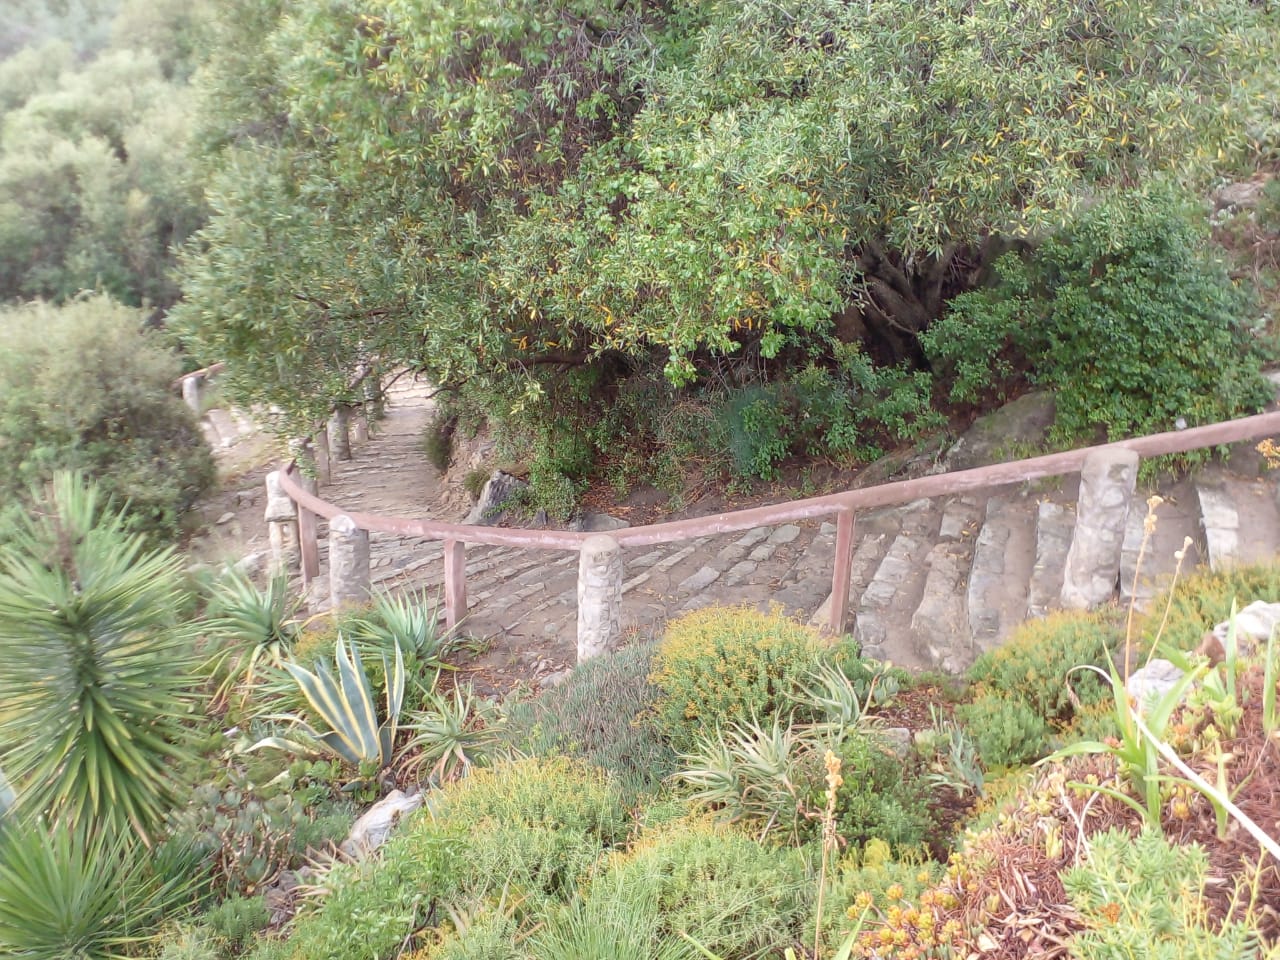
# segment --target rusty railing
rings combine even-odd
[[[1147,458],[1280,434],[1279,411],[1225,422],[955,472],[939,474],[811,498],[701,517],[610,531],[609,535],[622,547],[651,546],[835,515],[837,530],[829,628],[841,633],[848,613],[855,511],[1077,472],[1090,454],[1110,449],[1127,449]],[[512,529],[397,518],[343,510],[304,488],[295,460],[280,470],[280,485],[297,506],[302,574],[307,584],[319,574],[316,517],[330,520],[342,514],[351,518],[358,529],[444,541],[444,598],[447,625],[456,626],[466,614],[465,548],[467,543],[533,549],[579,551],[589,534],[560,531]]]

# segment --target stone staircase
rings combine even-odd
[[[978,654],[999,644],[1019,622],[1057,607],[1075,522],[1079,476],[1071,476],[913,502],[856,515],[849,616],[846,625],[869,654],[911,668],[964,669]],[[819,621],[831,587],[836,525],[813,521],[624,551],[623,623],[638,636],[646,636],[667,617],[710,604],[780,604],[788,614]],[[1171,575],[1185,536],[1193,539],[1183,571],[1207,561],[1212,567],[1274,558],[1280,546],[1277,487],[1248,445],[1240,445],[1227,466],[1213,466],[1161,489],[1157,525],[1137,571],[1147,491],[1138,489],[1129,512],[1121,561],[1119,598],[1126,601],[1136,587],[1139,604]],[[461,632],[485,641],[474,665],[480,685],[500,689],[560,673],[575,662],[577,554],[472,545],[465,554],[469,613]],[[334,463],[332,482],[320,492],[327,501],[355,510],[416,519],[456,519],[457,509],[435,486],[434,473],[418,450],[426,403],[403,390],[395,396],[379,434],[346,463]],[[371,567],[375,589],[423,591],[432,598],[442,593],[442,546],[438,542],[371,533]],[[324,581],[326,548],[322,523],[320,584]]]

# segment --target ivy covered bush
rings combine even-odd
[[[945,316],[920,338],[927,354],[947,382],[952,401],[970,402],[1000,395],[1026,382],[1053,390],[1056,403],[1055,435],[1063,442],[1172,430],[1180,418],[1192,426],[1256,412],[1271,396],[1260,374],[1261,352],[1249,329],[1254,318],[1249,294],[1232,280],[1226,265],[1206,250],[1207,223],[1177,194],[1159,187],[1107,195],[1081,212],[1069,225],[1026,253],[1009,253],[997,263],[995,285],[953,298]]]

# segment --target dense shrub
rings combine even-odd
[[[428,808],[388,841],[380,859],[337,865],[326,878],[327,895],[315,910],[299,918],[285,946],[262,942],[250,956],[257,960],[325,958],[329,960],[382,960],[393,955],[447,913],[474,913],[494,896],[519,909],[515,917],[537,918],[573,894],[580,879],[605,848],[625,835],[625,813],[616,789],[599,770],[563,759],[516,761],[477,771],[433,796]],[[442,933],[423,932],[423,942],[440,942]]]
[[[1205,225],[1194,221],[1185,204],[1168,190],[1112,195],[1083,211],[1068,228],[1052,236],[1027,255],[1009,254],[998,263],[999,284],[954,298],[947,314],[921,340],[936,368],[949,378],[952,399],[963,402],[1005,393],[1021,378],[1052,389],[1056,400],[1055,436],[1062,441],[1089,439],[1100,433],[1112,438],[1171,429],[1180,417],[1193,426],[1256,411],[1269,400],[1269,391],[1259,374],[1259,353],[1246,327],[1251,305],[1243,289],[1232,282],[1225,266],[1206,252]]]
[[[678,751],[692,746],[700,734],[710,733],[735,721],[745,721],[789,713],[789,699],[803,683],[825,645],[818,632],[776,612],[764,613],[746,606],[705,608],[685,615],[669,623],[653,660],[652,682],[662,692],[655,709],[664,731]]]
[[[856,732],[845,737],[836,750],[845,772],[844,783],[837,795],[836,828],[839,835],[848,844],[860,846],[872,840],[882,840],[898,851],[913,847],[923,841],[932,823],[923,782],[874,731],[864,733]],[[815,750],[810,757],[810,783],[809,806],[815,810],[822,808],[824,783],[820,752]]]
[[[586,892],[587,903],[622,902],[648,906],[655,923],[654,940],[676,939],[683,930],[704,947],[725,960],[770,955],[798,938],[811,892],[802,858],[795,851],[780,852],[761,845],[732,827],[685,819],[645,833],[624,853],[615,854]]]
[[[989,769],[1013,766],[1037,759],[1047,751],[1049,728],[1044,717],[1020,698],[992,693],[982,693],[973,702],[957,707],[956,716],[975,742],[984,765]]]
[[[604,849],[622,840],[626,832],[625,811],[617,788],[600,770],[565,758],[511,762],[476,771],[448,790],[432,811],[433,821],[420,819],[413,834],[449,836],[459,840],[461,853],[456,882],[447,900],[468,907],[504,890],[521,915],[536,919],[555,903],[570,898],[579,882]]]
[[[921,842],[931,823],[921,779],[874,731],[850,730],[834,741],[811,725],[784,724],[775,716],[770,724],[734,724],[718,734],[703,736],[692,751],[682,756],[683,764],[675,780],[688,789],[688,800],[730,822],[748,824],[751,830],[799,845],[819,838],[822,830],[820,814],[826,806],[825,751],[832,750],[848,773],[836,797],[835,824],[840,841],[857,845],[875,839],[890,843],[899,851]]]
[[[1199,644],[1205,632],[1212,630],[1215,624],[1228,620],[1233,600],[1242,608],[1255,600],[1273,601],[1280,596],[1280,565],[1234,566],[1220,571],[1200,571],[1175,584],[1166,622],[1165,611],[1168,594],[1157,596],[1143,620],[1140,631],[1141,644],[1148,646],[1157,641],[1171,648],[1184,651],[1192,650]]]
[[[1022,623],[1001,646],[980,656],[967,673],[971,681],[990,693],[1022,700],[1038,715],[1047,720],[1064,722],[1070,720],[1076,705],[1087,706],[1110,699],[1110,686],[1093,671],[1073,669],[1084,664],[1107,669],[1109,654],[1113,655],[1123,642],[1123,624],[1113,612],[1086,613],[1063,611]]]
[[[629,797],[655,789],[674,767],[674,753],[662,737],[651,714],[657,691],[648,680],[654,645],[648,644],[630,647],[613,654],[588,660],[575,669],[562,684],[508,710],[509,741],[518,749],[540,756],[566,755],[581,758],[614,774]]]
[[[22,501],[32,483],[46,481],[56,469],[81,469],[99,481],[103,490],[127,508],[134,527],[162,537],[174,537],[184,514],[216,478],[212,456],[187,407],[169,387],[179,368],[175,359],[142,328],[142,315],[101,296],[54,307],[40,303],[0,310],[0,332],[5,344],[0,360],[0,500]]]
[[[741,478],[773,479],[782,460],[791,455],[834,456],[850,462],[878,458],[887,446],[910,441],[943,424],[943,418],[931,407],[931,380],[928,374],[895,367],[878,367],[856,346],[842,345],[835,348],[836,360],[831,366],[810,365],[767,384],[754,384],[728,392],[715,406],[734,472]]]

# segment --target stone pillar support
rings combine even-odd
[[[370,546],[368,531],[359,529],[352,518],[343,513],[329,520],[329,577],[331,609],[335,613],[345,606],[360,604],[367,601],[371,592]]]
[[[624,567],[621,548],[615,539],[606,535],[593,535],[583,542],[580,553],[578,592],[577,657],[579,663],[602,654],[616,645],[621,633],[621,610]]]
[[[344,404],[338,404],[327,424],[327,435],[329,449],[333,460],[338,461],[348,461],[352,458],[349,426],[350,422],[350,408]]]
[[[297,567],[300,559],[297,511],[292,499],[285,493],[280,481],[280,471],[272,471],[266,475],[266,498],[265,519],[268,525],[272,557],[272,575],[284,574]]]
[[[1127,517],[1136,483],[1140,457],[1136,452],[1123,449],[1106,449],[1089,454],[1082,467],[1076,524],[1067,557],[1061,600],[1063,606],[1070,609],[1089,609],[1111,600],[1117,589]]]
[[[353,408],[351,415],[351,440],[357,443],[366,443],[369,439],[369,423],[367,414],[363,405]]]
[[[198,419],[204,412],[203,408],[204,390],[205,383],[203,374],[187,376],[182,381],[182,396],[184,401]]]

